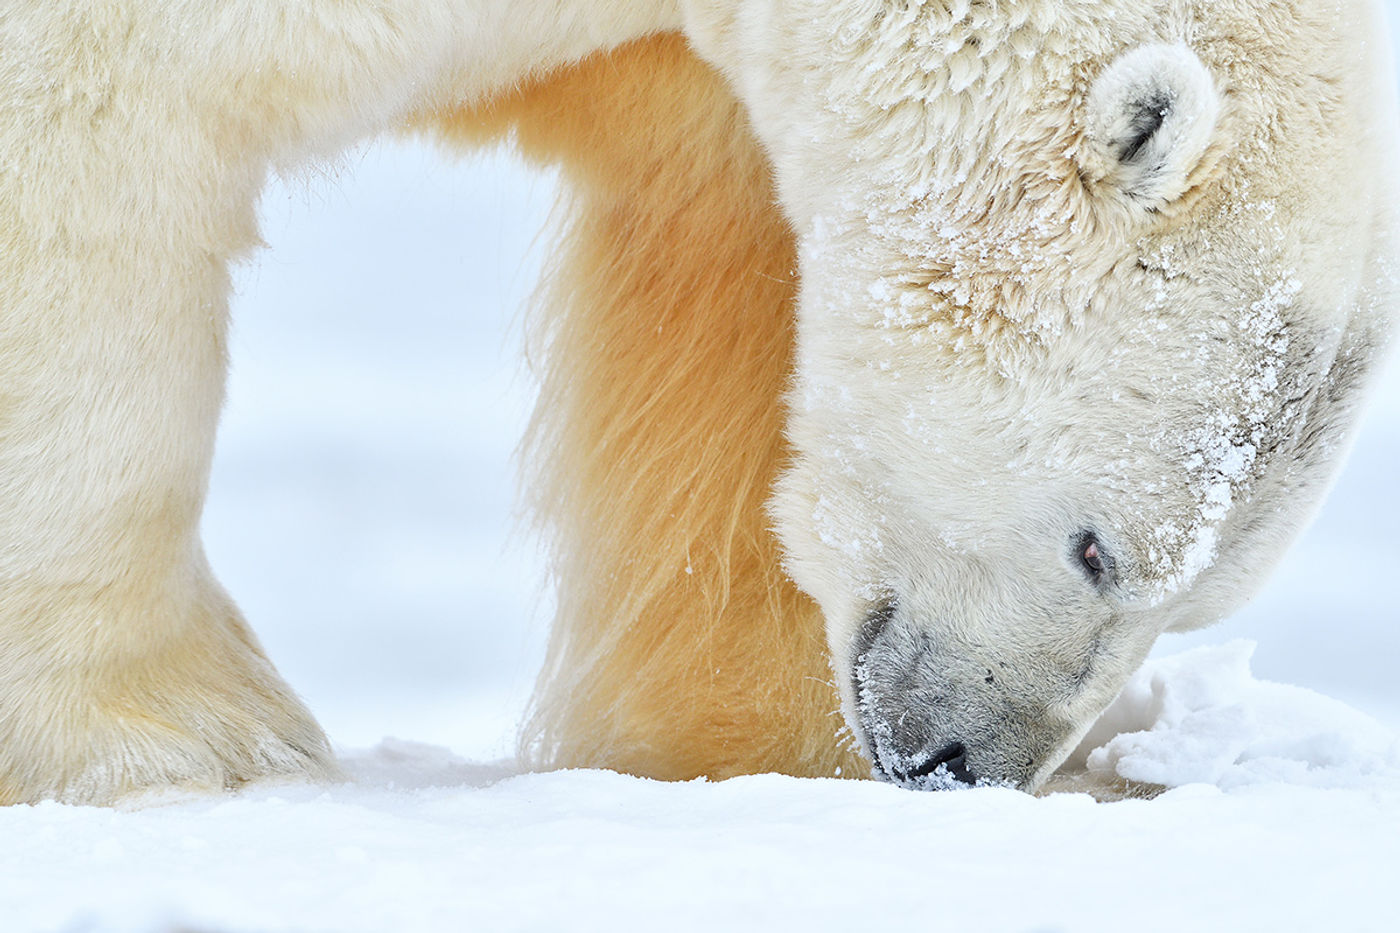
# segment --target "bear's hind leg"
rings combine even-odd
[[[44,0],[0,12],[0,605],[0,803],[51,798],[97,804],[143,788],[174,784],[222,787],[270,774],[325,776],[335,769],[322,732],[272,669],[205,565],[197,534],[223,389],[229,263],[256,245],[256,200],[269,168],[334,151],[414,110],[477,99],[532,72],[680,21],[676,4],[663,0],[509,0],[457,3],[434,0],[230,0],[218,3],[94,3],[89,0]]]
[[[0,702],[0,805],[48,800],[103,805],[144,790],[177,787],[202,791],[227,789],[267,776],[321,779],[334,778],[338,772],[322,730],[268,662],[235,609],[206,572],[145,600],[134,601],[130,594],[96,593],[83,589],[51,592],[27,613],[31,622],[19,638],[7,630]]]
[[[226,275],[221,264],[179,261],[141,238],[88,237],[71,248],[59,235],[37,244],[15,239],[0,268],[16,286],[0,294],[0,515],[0,803],[53,799],[100,804],[142,789],[173,784],[219,789],[267,775],[329,776],[335,767],[321,730],[273,669],[207,567],[197,533],[223,390]]]
[[[254,241],[251,215],[260,175],[189,171],[181,158],[200,168],[220,166],[218,150],[192,152],[185,125],[110,127],[109,111],[76,113],[65,103],[37,143],[17,131],[23,115],[0,109],[0,166],[18,165],[17,171],[0,170],[0,803],[46,799],[99,804],[145,788],[175,784],[219,788],[267,775],[326,776],[334,767],[325,739],[308,713],[275,673],[207,568],[197,533],[223,395],[228,277],[224,261]]]

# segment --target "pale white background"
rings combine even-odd
[[[238,275],[232,345],[233,369],[204,528],[210,560],[253,624],[275,662],[339,743],[364,744],[390,734],[441,743],[478,757],[504,754],[542,649],[547,597],[536,541],[512,520],[516,498],[513,452],[531,405],[531,383],[522,361],[521,305],[537,279],[545,221],[553,203],[553,180],[497,152],[453,157],[423,144],[384,143],[350,155],[324,173],[273,185],[264,199],[264,234],[271,247]]]

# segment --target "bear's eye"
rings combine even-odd
[[[1086,574],[1097,587],[1112,581],[1114,564],[1093,532],[1084,532],[1078,538],[1076,545],[1079,561]]]

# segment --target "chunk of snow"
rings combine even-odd
[[[1400,737],[1380,723],[1336,700],[1303,688],[1257,680],[1249,669],[1255,643],[1239,640],[1149,662],[1137,673],[1081,743],[1071,761],[1082,760],[1089,772],[1171,787],[1203,782],[1225,789],[1270,782],[1326,788],[1361,786],[1377,778],[1400,781]]]

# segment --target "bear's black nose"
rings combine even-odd
[[[921,763],[896,776],[899,780],[916,782],[932,775],[941,767],[946,769],[946,774],[961,784],[972,785],[976,783],[976,778],[969,768],[967,762],[967,750],[962,742],[953,742],[935,752]]]

